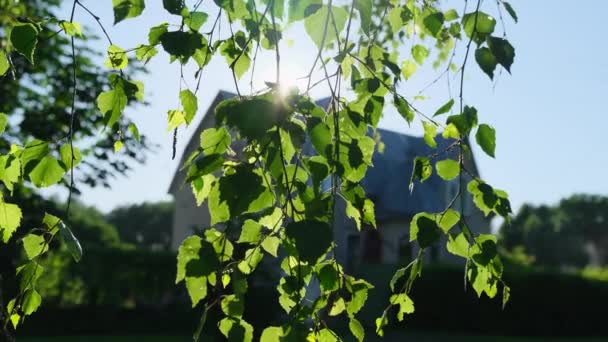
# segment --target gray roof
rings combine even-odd
[[[409,192],[409,184],[413,168],[413,161],[416,156],[429,156],[445,149],[454,140],[447,140],[438,135],[436,139],[437,143],[437,149],[431,149],[424,141],[422,137],[416,137],[382,129],[378,129],[385,146],[384,153],[375,152],[372,161],[374,166],[369,168],[362,183],[367,195],[375,202],[376,220],[385,220],[395,217],[401,217],[423,211],[432,212],[438,212],[445,209],[445,190],[446,182],[438,177],[435,173],[424,182],[416,181],[413,191]],[[446,158],[446,154],[438,156],[442,159]]]

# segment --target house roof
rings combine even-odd
[[[437,212],[445,209],[445,190],[446,182],[438,177],[435,173],[424,182],[416,182],[412,192],[408,189],[413,169],[413,162],[416,156],[427,156],[444,150],[452,141],[444,139],[440,136],[436,137],[437,149],[432,149],[427,145],[422,137],[416,137],[379,128],[379,133],[385,146],[384,153],[375,153],[372,160],[373,166],[369,168],[361,183],[369,197],[374,201],[377,220],[387,220],[391,218],[408,216],[422,211]],[[440,155],[444,159],[447,155]]]

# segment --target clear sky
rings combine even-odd
[[[606,103],[608,95],[608,47],[604,22],[608,7],[608,0],[592,0],[564,3],[552,0],[511,0],[520,18],[518,25],[505,16],[508,37],[517,50],[511,76],[504,71],[495,85],[471,63],[465,76],[465,102],[477,107],[481,121],[491,124],[497,131],[496,160],[476,149],[476,158],[482,177],[494,186],[507,190],[516,209],[523,203],[553,203],[565,196],[580,192],[608,194],[608,182],[603,181],[608,165],[608,153],[603,149],[608,118]],[[146,86],[146,99],[151,105],[127,112],[138,125],[141,131],[161,147],[143,166],[136,165],[126,178],[119,178],[112,182],[113,189],[83,189],[82,201],[107,211],[118,205],[168,199],[167,190],[178,161],[171,160],[171,134],[166,132],[166,110],[178,108],[179,65],[169,64],[167,54],[159,53],[149,65],[150,73],[142,78]],[[146,9],[141,17],[112,26],[113,19],[110,1],[82,1],[101,17],[115,43],[126,49],[147,41],[147,28],[165,21],[176,22],[162,7],[162,2],[148,0]],[[282,46],[282,70],[288,79],[306,74],[316,50],[300,26],[296,24],[288,35],[294,40],[289,48],[286,41]],[[206,69],[199,95],[198,121],[219,89],[234,90],[234,85],[226,63],[220,58],[215,58]],[[394,111],[387,111],[380,123],[380,127],[412,134],[420,134],[420,122],[410,127]],[[431,113],[448,99],[447,87],[444,79],[428,92],[431,98],[420,103],[420,107]],[[274,78],[274,60],[268,54],[258,59],[256,85]],[[413,95],[438,72],[429,68],[416,75],[404,88],[408,96]],[[83,10],[78,10],[76,20],[101,33]],[[182,149],[192,133],[192,127],[178,133],[178,152]],[[495,12],[495,1],[485,1],[489,12]],[[461,6],[462,1],[446,1],[447,5]],[[248,90],[248,74],[241,85]],[[105,50],[107,42],[99,41],[100,49]],[[312,95],[319,96],[327,95],[320,90]],[[189,68],[186,73],[191,75],[195,69]],[[210,21],[216,12],[210,11]]]

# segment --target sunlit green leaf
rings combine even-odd
[[[454,99],[451,99],[443,105],[434,113],[434,117],[439,115],[444,114],[450,111],[453,106],[454,102]]]
[[[411,52],[412,56],[416,62],[421,66],[429,55],[429,50],[425,47],[419,44],[417,44],[412,47]]]
[[[305,19],[304,24],[306,32],[317,46],[318,47],[324,46],[336,40],[338,36],[344,28],[348,15],[348,11],[341,7],[334,6],[330,7],[323,5],[319,10]],[[330,11],[333,17],[333,21],[330,17]]]
[[[190,29],[194,31],[198,31],[204,24],[207,20],[208,18],[208,14],[204,12],[194,11],[196,12],[190,12],[188,16],[184,18],[184,22]]]
[[[414,303],[410,297],[405,293],[393,294],[390,299],[390,303],[399,307],[397,315],[399,321],[403,321],[404,317],[404,314],[410,314],[414,313],[415,309],[414,307]]]
[[[437,144],[435,140],[435,138],[437,134],[437,127],[435,124],[424,121],[422,121],[423,126],[424,130],[424,140],[426,144],[432,148],[436,148]]]
[[[142,13],[145,8],[144,0],[112,0],[113,9],[114,13],[114,24],[129,18],[133,18],[138,16]]]
[[[109,68],[116,69],[120,70],[125,68],[128,64],[128,57],[125,51],[121,48],[115,45],[109,45],[107,52],[107,58],[104,64]]]
[[[450,159],[446,159],[437,162],[435,166],[437,171],[438,175],[445,180],[451,180],[457,177],[460,173],[460,165],[458,161]]]
[[[79,241],[75,236],[72,231],[63,221],[59,221],[58,225],[59,231],[68,250],[76,262],[79,262],[82,257],[83,253],[82,248]]]
[[[10,64],[8,60],[8,56],[6,54],[3,50],[0,50],[0,77],[7,73],[10,67]]]
[[[34,234],[29,234],[22,238],[23,245],[27,258],[30,260],[34,258],[48,250],[48,246],[43,236]]]
[[[0,197],[0,231],[2,234],[2,242],[7,243],[13,234],[17,229],[20,225],[22,216],[22,211],[17,205],[4,202]]]
[[[198,102],[196,97],[190,90],[186,89],[180,92],[179,97],[185,113],[184,118],[186,123],[189,124],[191,123],[198,109]]]
[[[37,187],[41,188],[48,187],[57,183],[61,180],[65,172],[58,161],[53,156],[47,155],[37,163],[33,170],[29,173],[29,177],[33,184]]]

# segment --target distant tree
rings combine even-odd
[[[512,251],[519,247],[523,247],[528,254],[534,257],[535,265],[552,267],[561,266],[583,266],[591,262],[605,266],[608,262],[608,197],[592,195],[574,195],[561,201],[556,207],[524,205],[513,219],[510,224],[504,224],[500,230],[500,236],[506,249]]]
[[[158,250],[166,250],[170,249],[174,204],[173,202],[159,202],[155,203],[148,203],[138,204],[116,208],[107,215],[108,221],[116,227],[120,235],[120,239],[124,242],[151,249]]]

